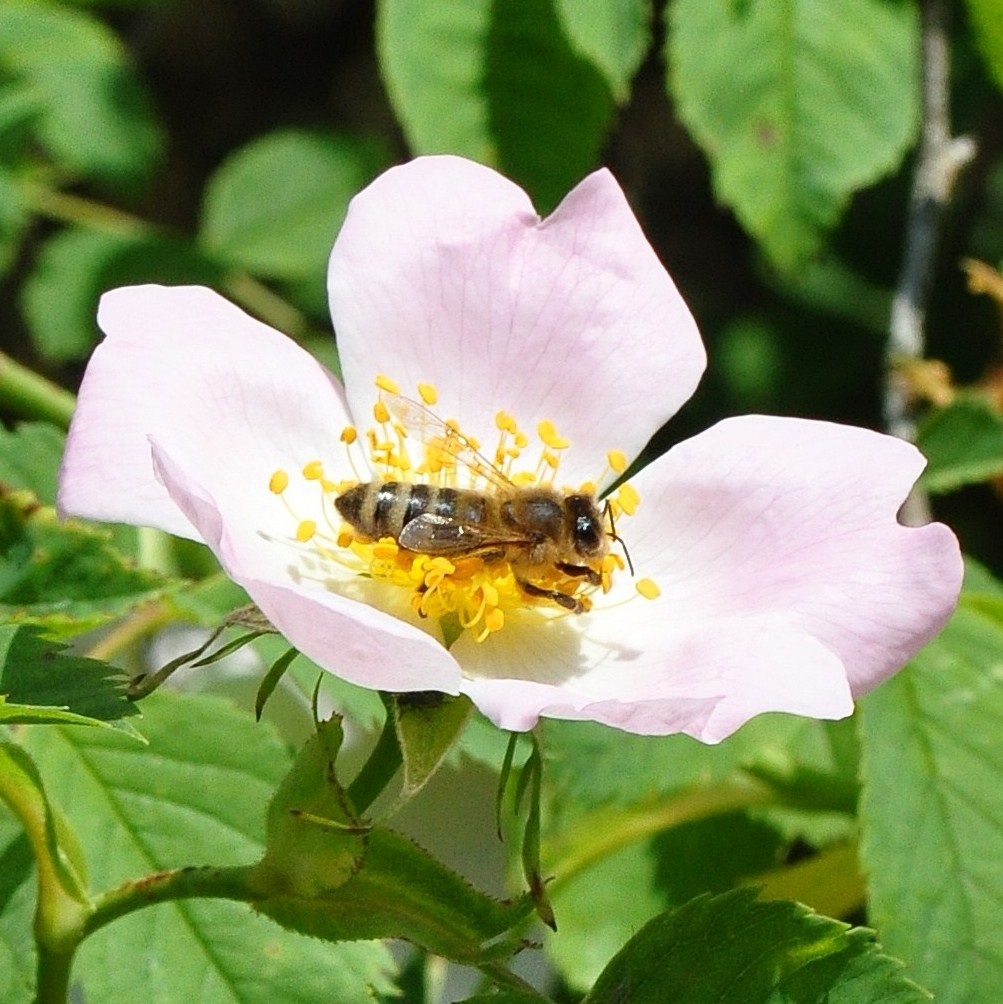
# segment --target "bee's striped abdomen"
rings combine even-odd
[[[425,484],[390,481],[363,483],[348,489],[335,500],[335,506],[342,518],[360,533],[372,538],[390,537],[398,539],[404,527],[418,516],[428,513],[463,524],[482,526],[488,515],[486,498],[479,492]]]

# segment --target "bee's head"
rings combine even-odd
[[[575,550],[583,559],[595,559],[603,557],[609,549],[609,543],[602,516],[592,496],[587,494],[571,494],[566,497],[566,506],[572,520],[572,536]]]

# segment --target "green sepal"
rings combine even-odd
[[[319,724],[317,734],[309,740],[270,804],[267,821],[267,850],[261,862],[252,870],[249,881],[255,892],[255,908],[285,927],[332,942],[392,938],[403,938],[446,958],[472,965],[507,956],[521,946],[519,941],[499,939],[532,911],[532,903],[525,897],[516,902],[503,902],[481,893],[405,837],[384,828],[372,827],[357,814],[334,769],[343,736],[340,718]]]
[[[516,798],[518,806],[525,792],[529,792],[529,803],[523,839],[521,856],[524,873],[537,914],[544,923],[553,930],[557,929],[554,911],[547,892],[546,883],[541,870],[540,856],[541,838],[541,796],[543,761],[538,739],[533,735],[533,747],[520,776]]]
[[[404,939],[451,961],[473,965],[508,957],[523,946],[519,939],[502,937],[532,913],[533,903],[527,896],[514,901],[501,901],[475,890],[463,877],[452,871],[407,838],[385,828],[374,828],[365,838],[365,856],[357,871],[346,881],[310,896],[298,895],[293,891],[276,892],[257,901],[254,907],[287,928],[332,942],[391,938]],[[330,840],[349,840],[334,835],[328,834]]]
[[[337,717],[318,724],[316,733],[309,739],[271,801],[267,815],[266,852],[255,870],[254,884],[270,899],[311,902],[327,895],[345,883],[362,864],[366,840],[365,828],[352,807],[335,774],[335,761],[343,739],[341,719]]]
[[[265,705],[289,667],[299,653],[296,649],[290,648],[275,660],[260,683],[255,700],[255,719],[260,721]]]
[[[398,802],[403,803],[418,793],[439,768],[447,755],[462,733],[473,711],[473,703],[464,696],[452,696],[438,692],[425,692],[414,694],[393,694],[390,707],[402,756],[403,780]]]

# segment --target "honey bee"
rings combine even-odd
[[[390,536],[403,550],[450,558],[478,556],[487,561],[505,559],[512,568],[519,586],[528,596],[547,599],[568,610],[580,614],[588,608],[579,597],[535,583],[551,568],[598,587],[602,580],[598,567],[616,537],[609,502],[602,511],[594,495],[586,492],[565,493],[547,485],[518,486],[483,456],[465,438],[418,402],[393,394],[387,408],[408,428],[416,428],[445,446],[445,452],[486,487],[452,487],[405,481],[369,481],[349,488],[334,501],[338,513],[357,533],[373,539]]]

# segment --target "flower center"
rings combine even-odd
[[[624,454],[612,450],[599,480],[572,487],[556,483],[562,453],[571,445],[548,419],[537,424],[537,445],[507,411],[494,416],[499,438],[489,458],[454,419],[442,420],[432,410],[439,396],[432,385],[420,383],[415,400],[402,395],[394,381],[382,376],[375,381],[379,391],[373,410],[375,425],[360,436],[355,426],[341,432],[352,477],[332,481],[319,460],[310,460],[300,469],[303,480],[316,486],[318,501],[314,518],[304,518],[283,498],[296,524],[294,540],[317,556],[365,577],[407,590],[409,607],[421,620],[439,625],[446,645],[468,630],[479,643],[503,628],[513,611],[529,608],[546,618],[592,611],[596,595],[608,593],[627,563],[613,545],[626,552],[616,524],[633,515],[641,499],[627,482],[601,503],[595,498],[596,484],[608,474],[621,475],[628,465]],[[283,497],[291,481],[281,469],[271,476],[270,491]],[[636,580],[637,593],[650,599],[658,595],[657,586],[649,578]],[[529,449],[536,459],[526,466]]]

